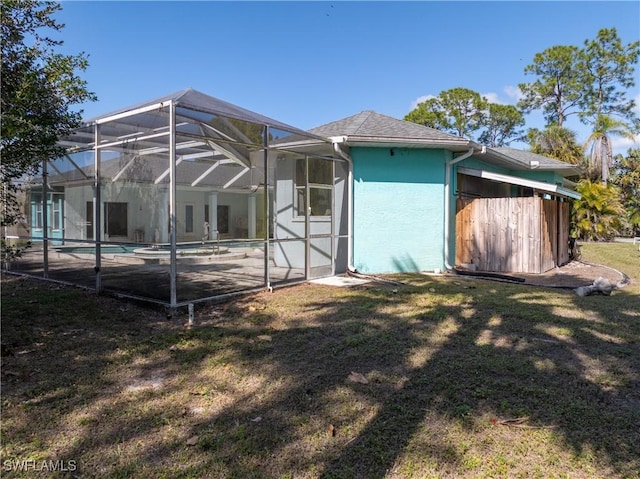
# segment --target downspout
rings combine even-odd
[[[449,252],[450,226],[450,194],[451,174],[452,166],[472,156],[476,151],[475,147],[471,146],[467,152],[446,162],[445,169],[445,182],[444,187],[445,201],[444,210],[445,208],[444,229],[444,262],[446,270],[451,270],[455,268],[450,264],[449,260],[450,250]],[[486,147],[483,145],[478,153],[482,154],[486,153]]]
[[[347,267],[348,271],[354,272],[356,270],[353,264],[353,233],[352,229],[353,219],[353,163],[351,157],[340,148],[340,143],[345,144],[347,140],[347,136],[338,136],[329,138],[332,142],[334,154],[347,162],[348,166],[347,191],[347,201],[348,199],[347,210],[348,219],[347,226],[347,251],[348,263]]]

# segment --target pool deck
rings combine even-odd
[[[266,287],[264,277],[264,255],[253,248],[247,248],[247,251],[240,251],[218,257],[179,257],[177,263],[177,302],[184,303],[210,299],[232,293],[258,289]],[[170,263],[167,258],[140,258],[133,254],[109,253],[101,256],[100,278],[102,286],[105,292],[170,304]],[[96,288],[95,255],[80,253],[65,253],[52,249],[49,253],[47,279],[73,284],[90,289]],[[45,277],[41,249],[26,250],[20,259],[12,263],[10,271],[37,277]],[[270,262],[270,284],[275,285],[305,280],[304,269],[279,267]]]

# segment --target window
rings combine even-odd
[[[128,237],[128,230],[127,226],[128,222],[128,203],[108,202],[104,204],[104,219],[105,233],[107,237]]]
[[[301,158],[296,161],[295,207],[297,216],[305,216],[305,211],[308,206],[310,216],[331,216],[331,208],[333,169],[333,162],[317,158]],[[309,202],[305,201],[307,178],[308,180]]]
[[[62,199],[61,195],[52,195],[52,230],[58,230],[62,229]]]
[[[33,217],[32,220],[32,226],[36,229],[43,229],[43,217],[42,196],[39,194],[33,194],[32,197],[32,213]]]
[[[185,234],[194,233],[194,207],[191,203],[185,206]]]
[[[331,216],[331,188],[324,188],[310,187],[309,191],[310,199],[309,204],[310,212],[310,216]]]

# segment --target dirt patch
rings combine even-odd
[[[580,287],[592,285],[597,278],[604,278],[620,288],[630,282],[629,277],[622,272],[607,266],[579,261],[572,261],[562,266],[554,268],[544,273],[539,274],[529,273],[498,273],[477,271],[472,273],[459,270],[459,274],[491,280],[508,282],[512,281],[521,284],[554,288],[573,289]]]
[[[591,285],[599,277],[607,279],[614,284],[624,281],[626,278],[623,273],[609,267],[578,261],[571,261],[565,265],[551,270],[542,274],[515,274],[519,277],[525,278],[525,284],[527,284],[550,287],[559,287],[574,288]]]

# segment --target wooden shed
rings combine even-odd
[[[532,197],[482,198],[461,198],[457,200],[456,227],[456,264],[472,263],[480,271],[534,273],[542,273],[569,261],[569,203],[558,199],[547,199],[538,196]]]
[[[472,263],[478,271],[525,273],[542,273],[569,262],[570,197],[576,194],[555,185],[513,178],[503,175],[496,175],[460,167],[458,181],[459,193],[456,203],[456,265]]]

